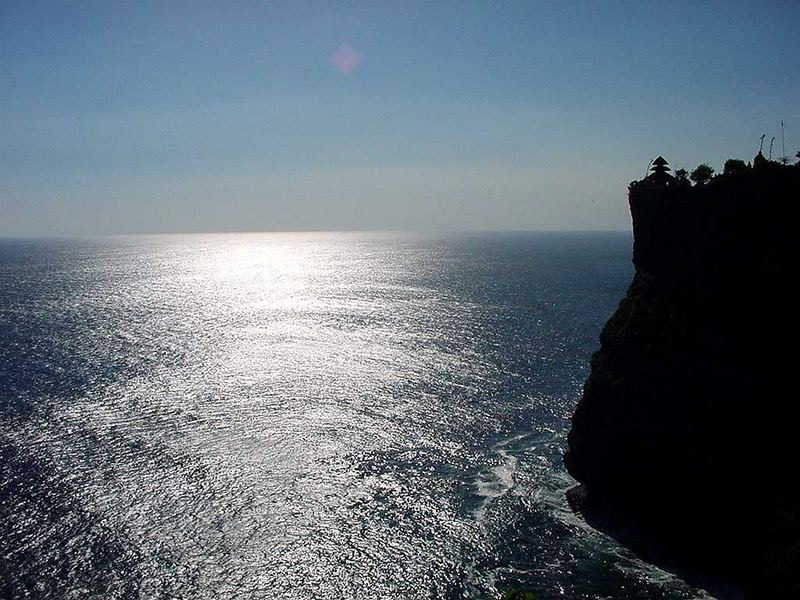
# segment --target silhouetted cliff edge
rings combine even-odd
[[[692,187],[668,176],[650,177],[630,185],[629,199],[634,231],[633,260],[636,272],[627,294],[601,332],[601,348],[592,358],[591,371],[575,413],[565,460],[568,471],[582,484],[568,492],[570,503],[594,526],[614,535],[644,557],[715,591],[720,597],[800,598],[800,494],[798,490],[798,441],[796,365],[798,296],[794,290],[798,244],[800,167],[767,163],[763,161],[739,173],[719,176],[706,185]]]

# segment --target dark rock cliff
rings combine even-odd
[[[592,357],[591,372],[574,416],[565,461],[569,471],[582,485],[570,491],[570,502],[592,525],[613,535],[650,560],[677,572],[725,597],[770,598],[800,598],[800,495],[797,481],[798,427],[794,410],[798,400],[795,382],[798,298],[795,288],[800,167],[770,163],[733,175],[721,175],[702,187],[652,177],[630,185],[629,199],[634,231],[633,261],[637,271],[626,295],[602,331],[600,350]]]

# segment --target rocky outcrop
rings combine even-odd
[[[574,415],[564,463],[581,485],[569,493],[570,502],[591,524],[619,538],[645,558],[677,572],[725,597],[770,598],[800,598],[800,496],[797,479],[800,438],[797,434],[795,374],[798,302],[795,286],[800,168],[770,163],[735,174],[719,176],[703,187],[651,177],[630,185],[629,200],[633,223],[635,276],[626,295],[602,331],[600,350],[592,357],[591,372]]]

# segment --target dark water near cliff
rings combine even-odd
[[[493,597],[513,586],[537,591],[537,598],[691,598],[697,595],[675,578],[647,566],[579,522],[566,509],[562,492],[570,483],[561,464],[566,428],[600,330],[632,277],[628,234],[511,234],[434,236],[387,234],[256,234],[125,238],[72,241],[0,241],[0,524],[2,595],[54,598],[432,598]]]

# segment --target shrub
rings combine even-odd
[[[744,161],[737,159],[729,159],[724,163],[723,175],[736,175],[747,171],[748,167]]]
[[[692,172],[689,177],[696,185],[701,186],[706,184],[711,178],[714,172],[713,168],[706,164],[702,164],[695,168]]]

